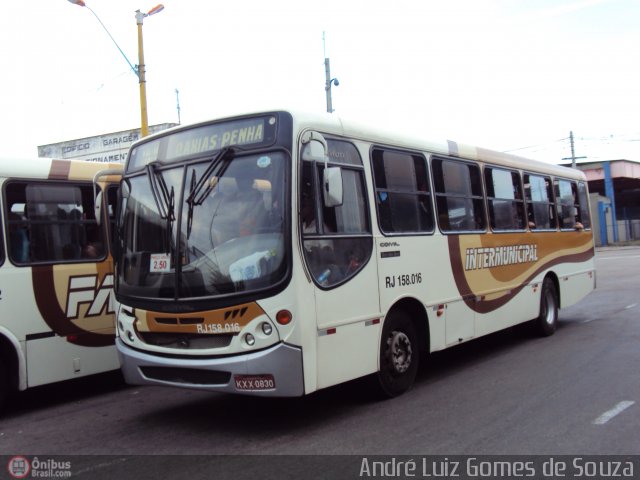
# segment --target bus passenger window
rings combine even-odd
[[[556,222],[555,207],[553,203],[553,195],[551,187],[551,178],[540,176],[524,173],[524,188],[527,212],[527,217],[528,225],[531,230],[550,230],[556,228]]]
[[[590,213],[589,209],[588,192],[586,184],[583,182],[578,182],[578,189],[579,211],[578,209],[580,223],[583,225],[584,229],[591,229]]]
[[[10,212],[9,221],[9,246],[11,258],[17,264],[37,262],[81,261],[86,258],[102,258],[105,254],[103,231],[95,222],[93,204],[93,190],[91,185],[63,184],[52,182],[36,182],[28,183],[11,181],[6,188],[6,197]],[[93,244],[91,248],[87,248],[89,243]]]
[[[385,233],[396,233],[429,232],[433,231],[434,225],[430,191],[425,157],[418,155],[389,150],[377,149],[372,151],[372,161],[376,191],[376,202],[380,226],[381,230]]]
[[[489,217],[491,227],[493,231],[508,230],[523,230],[525,226],[524,204],[519,172],[490,167],[486,167],[484,171],[486,192],[488,201]]]
[[[486,229],[486,222],[480,170],[478,165],[472,163],[446,159],[434,158],[432,165],[437,211],[440,224],[440,228],[443,232],[476,231],[482,231]]]
[[[560,227],[562,229],[575,229],[579,210],[579,208],[577,197],[577,187],[575,183],[567,180],[560,179],[556,179],[555,183],[556,195],[557,209]]]
[[[312,161],[303,161],[301,166],[300,189],[300,231],[302,236],[305,259],[309,270],[316,283],[322,287],[329,288],[344,282],[356,274],[368,262],[372,249],[372,239],[365,194],[364,173],[360,156],[356,148],[349,142],[328,139],[330,158],[341,159],[330,162],[330,166],[341,166],[344,196],[342,205],[331,207],[325,207],[320,186],[325,164]]]

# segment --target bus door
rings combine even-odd
[[[327,139],[328,160],[321,155],[318,161],[304,150],[310,146],[303,145],[300,193],[300,228],[306,269],[312,278],[315,294],[315,308],[317,327],[318,388],[324,387],[377,371],[380,312],[377,290],[377,262],[370,261],[373,246],[362,159],[355,145],[348,141]]]

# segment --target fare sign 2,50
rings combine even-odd
[[[166,273],[170,272],[170,254],[150,254],[150,264],[149,271],[153,273]]]

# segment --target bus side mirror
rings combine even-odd
[[[328,208],[343,205],[343,185],[341,167],[328,167],[323,170],[323,188],[324,206]]]
[[[304,146],[302,153],[302,160],[307,161],[322,162],[326,163],[327,161],[328,147],[326,141],[322,135],[317,132],[309,131],[304,134],[301,141]]]
[[[95,197],[94,210],[94,214],[97,225],[99,226],[101,225],[102,217],[103,193],[104,192],[100,191],[99,191]]]
[[[322,185],[324,202],[324,206],[329,208],[342,205],[343,201],[342,174],[340,167],[328,167],[328,146],[326,141],[320,133],[313,131],[307,131],[302,135],[301,142],[304,146],[301,155],[303,161],[309,161],[318,163],[322,162],[325,166],[323,173]]]

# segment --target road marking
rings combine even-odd
[[[622,256],[616,256],[600,257],[596,256],[596,260],[617,260],[615,259],[625,260],[631,258],[640,258],[640,255],[634,255],[624,256],[620,255]]]
[[[629,305],[625,307],[625,310],[634,308],[635,307],[639,304],[635,303],[630,305]]]
[[[618,403],[614,408],[604,413],[592,422],[594,424],[599,425],[603,425],[616,416],[631,406],[636,403],[633,401],[623,401]]]

